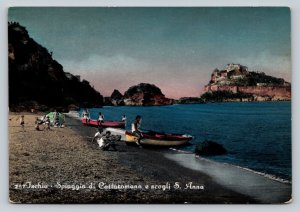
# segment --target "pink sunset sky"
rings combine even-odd
[[[291,42],[290,9],[285,7],[190,7],[142,7],[138,8],[106,7],[77,8],[65,7],[17,7],[9,9],[9,21],[16,21],[25,26],[32,38],[53,53],[53,58],[63,66],[64,70],[87,80],[104,96],[110,96],[114,89],[118,89],[122,94],[131,86],[136,85],[142,82],[154,84],[160,88],[166,97],[173,98],[200,96],[205,85],[209,82],[211,74],[215,68],[222,69],[229,63],[237,63],[247,66],[250,71],[261,71],[272,76],[283,78],[287,81],[291,81]]]

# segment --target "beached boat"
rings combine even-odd
[[[125,122],[123,121],[112,121],[106,120],[108,121],[105,121],[101,123],[100,122],[100,126],[104,127],[108,127],[123,128],[125,127]],[[87,124],[87,119],[83,118],[80,120],[82,120],[82,124],[92,126],[97,127],[99,126],[97,120],[90,120]]]
[[[143,137],[140,142],[143,145],[162,146],[177,146],[186,144],[186,143],[192,139],[192,136],[188,135],[174,134],[168,134],[153,132],[145,132],[147,133],[142,133]],[[126,141],[125,141],[127,144],[134,143],[137,141],[137,137],[133,135],[133,133],[126,131],[125,133]]]

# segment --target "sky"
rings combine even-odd
[[[103,96],[110,96],[114,89],[118,89],[122,93],[132,86],[142,82],[156,84],[168,98],[176,98],[192,96],[199,96],[203,91],[203,87],[209,82],[211,73],[215,68],[222,69],[229,63],[237,63],[247,66],[250,71],[261,71],[273,76],[283,78],[287,81],[291,81],[291,65],[290,10],[286,7],[218,7],[211,8],[199,7],[166,7],[148,8],[88,7],[84,8],[58,7],[15,7],[9,9],[8,20],[18,22],[28,30],[30,37],[53,53],[53,58],[62,64],[65,72],[69,72],[89,81]]]

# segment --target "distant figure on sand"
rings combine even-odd
[[[140,128],[141,122],[141,116],[139,115],[137,115],[136,118],[132,124],[132,133],[137,137],[138,141],[136,142],[138,146],[139,145],[140,147],[140,141],[142,137],[142,134],[139,128]]]
[[[59,115],[59,114],[55,109],[54,120],[54,126],[56,127],[60,126]]]
[[[25,131],[24,128],[25,123],[24,119],[24,115],[23,114],[19,116],[19,118],[18,116],[16,120],[20,119],[19,120],[19,123],[21,126],[23,130],[24,131]]]
[[[101,124],[102,123],[104,122],[104,116],[100,111],[99,113],[97,122],[99,127]]]
[[[89,124],[90,119],[90,115],[87,109],[85,108],[83,111],[82,115],[83,119],[86,119],[86,123]]]
[[[45,116],[45,119],[43,120],[44,122],[47,126],[47,128],[45,129],[50,130],[50,117],[49,116]]]
[[[35,125],[35,129],[39,131],[40,130],[39,125],[43,122],[37,117],[36,116]]]

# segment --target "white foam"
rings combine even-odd
[[[189,151],[181,150],[174,148],[168,148],[171,150],[179,153],[190,154],[195,154]]]
[[[73,118],[78,119],[80,119],[80,115],[78,111],[70,111],[67,113],[64,114],[66,115]]]
[[[274,177],[245,168],[232,165],[231,164],[215,162],[201,157],[196,157],[192,154],[165,154],[166,157],[177,162],[178,163],[183,166],[203,173],[210,176],[213,180],[221,185],[239,193],[247,195],[263,203],[282,203],[290,200],[291,196],[291,184],[288,182],[284,182]]]
[[[252,169],[240,166],[227,163],[223,162],[224,163],[215,161],[206,158],[200,157],[202,156],[195,155],[195,157],[200,159],[202,160],[206,160],[211,162],[212,163],[217,163],[226,165],[235,167],[236,168],[245,170],[262,176],[282,183],[291,184],[291,181],[284,179],[278,177],[274,175],[268,174],[262,172],[256,171]]]
[[[268,174],[261,172],[256,171],[249,168],[244,167],[236,165],[226,163],[222,163],[225,164],[236,167],[237,168],[243,169],[254,173],[268,178],[283,183],[291,184],[292,182],[288,180],[280,178],[274,175]],[[178,153],[191,154],[195,155],[196,158],[201,158],[203,160],[207,160],[211,162],[212,163],[221,163],[223,162],[218,162],[208,159],[201,157],[189,151],[181,150],[174,148],[169,148],[169,149]]]

